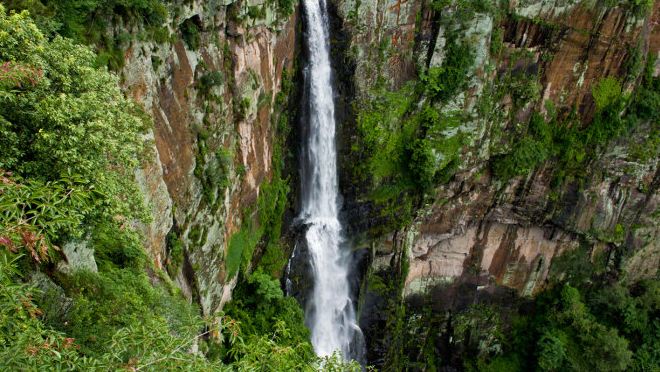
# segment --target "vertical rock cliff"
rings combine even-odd
[[[603,114],[598,100],[603,81],[615,81],[623,95],[631,95],[642,84],[643,74],[658,76],[660,3],[646,10],[624,2],[608,6],[602,2],[558,1],[512,1],[503,6],[483,2],[419,1],[336,1],[346,39],[341,42],[342,57],[353,62],[343,73],[351,77],[354,102],[347,110],[355,120],[343,121],[343,164],[358,164],[378,159],[354,144],[371,140],[365,128],[394,127],[427,106],[440,113],[441,120],[457,119],[439,135],[445,145],[456,139],[458,156],[451,160],[441,147],[434,147],[429,157],[444,169],[431,189],[415,191],[396,187],[397,173],[387,173],[386,163],[371,162],[371,172],[343,170],[342,181],[349,219],[356,246],[370,249],[371,257],[363,293],[362,324],[370,340],[370,359],[382,362],[382,328],[389,295],[407,298],[435,292],[435,304],[446,309],[462,307],[489,293],[501,297],[500,288],[511,288],[516,295],[529,296],[542,290],[551,279],[564,277],[581,255],[602,270],[629,282],[657,275],[660,259],[658,209],[658,128],[655,120],[642,120],[626,135],[612,138],[605,147],[586,150],[567,164],[565,155],[538,155],[543,159],[529,166],[523,147],[536,118],[564,127],[566,132],[593,133]],[[427,87],[452,68],[468,78],[452,95],[431,102],[428,93],[418,101],[401,104],[403,115],[392,121],[385,115],[375,116],[373,106],[397,111],[397,105],[415,94],[410,82]],[[456,67],[451,60],[461,50],[467,50],[470,62]],[[399,217],[410,213],[401,206],[412,193],[410,220]],[[417,158],[408,146],[402,151],[408,162]],[[399,194],[383,202],[385,193],[393,188]],[[505,177],[502,164],[510,160],[511,171]],[[544,150],[534,141],[530,153]],[[390,291],[399,283],[391,275],[400,277],[400,290]],[[385,142],[378,145],[383,152],[390,145]],[[577,150],[569,144],[562,152]],[[394,98],[383,91],[401,93]]]
[[[375,87],[384,82],[388,89],[396,89],[406,82],[417,78],[416,72],[442,65],[447,52],[447,33],[459,30],[460,42],[470,45],[475,52],[467,87],[437,107],[442,111],[461,110],[467,114],[459,128],[470,137],[460,149],[461,164],[451,181],[432,190],[431,203],[422,205],[410,227],[414,237],[408,249],[412,264],[406,282],[410,290],[419,290],[428,281],[459,278],[471,265],[484,275],[485,284],[491,279],[529,294],[541,286],[554,256],[577,245],[582,237],[600,249],[623,246],[633,255],[626,262],[630,276],[650,274],[657,265],[657,224],[651,214],[657,206],[657,158],[636,159],[630,150],[653,135],[652,129],[643,124],[631,137],[618,139],[592,162],[581,185],[568,182],[557,188],[551,186],[554,164],[550,162],[522,177],[503,182],[489,173],[489,161],[515,146],[516,125],[527,120],[535,109],[545,114],[549,101],[559,116],[569,116],[572,109],[587,126],[596,110],[592,90],[601,79],[612,75],[623,81],[624,89],[630,91],[639,81],[638,76],[628,74],[627,66],[634,57],[645,61],[658,53],[656,20],[659,10],[657,4],[649,15],[639,16],[631,9],[622,6],[613,8],[576,2],[556,4],[550,1],[513,2],[503,11],[473,10],[467,15],[450,2],[445,8],[433,11],[431,3],[403,1],[389,3],[340,1],[338,8],[350,37],[345,53],[357,64],[353,75],[357,101],[373,99]],[[500,94],[491,109],[502,112],[484,117],[479,107],[504,85],[501,79],[509,70],[532,76],[525,83],[538,89],[522,106],[516,104],[513,94]],[[391,235],[375,244],[389,248],[393,243]],[[358,193],[357,199],[369,204],[369,197]],[[613,239],[618,225],[626,233]]]
[[[205,314],[213,314],[229,299],[236,275],[227,271],[226,262],[230,237],[240,229],[245,210],[255,206],[262,184],[272,177],[273,140],[276,134],[276,120],[283,110],[274,100],[281,87],[284,70],[292,70],[296,49],[296,27],[298,15],[281,11],[276,2],[260,1],[190,1],[172,6],[168,27],[174,36],[172,42],[133,41],[125,54],[126,62],[121,74],[126,91],[143,105],[154,121],[153,131],[148,135],[152,150],[136,174],[152,214],[151,222],[142,226],[150,255],[157,267],[167,267],[185,293],[199,301]]]

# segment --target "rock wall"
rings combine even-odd
[[[659,5],[643,18],[623,6],[607,8],[596,2],[539,0],[510,2],[508,9],[495,13],[476,11],[467,19],[452,6],[434,11],[430,1],[394,0],[387,1],[335,0],[332,7],[338,17],[333,42],[342,98],[338,104],[342,130],[342,160],[350,160],[353,100],[369,99],[375,86],[395,90],[427,68],[441,66],[446,57],[447,34],[459,29],[462,42],[469,42],[476,53],[467,88],[437,109],[444,112],[459,110],[468,115],[460,130],[471,135],[462,150],[460,167],[452,180],[434,190],[430,203],[420,205],[413,223],[387,236],[365,238],[359,231],[379,222],[378,210],[359,199],[368,191],[344,177],[342,181],[350,225],[357,228],[358,244],[372,246],[371,271],[401,272],[402,261],[410,262],[404,278],[404,293],[416,294],[438,283],[467,283],[479,287],[502,284],[526,296],[542,288],[557,256],[586,243],[593,252],[626,251],[619,267],[630,280],[654,274],[660,262],[657,215],[659,177],[657,155],[643,161],[630,157],[631,147],[644,143],[649,129],[641,126],[631,137],[619,140],[593,163],[593,170],[582,184],[568,184],[558,191],[550,187],[552,163],[503,184],[492,176],[488,163],[493,155],[511,148],[517,122],[525,121],[535,109],[545,114],[545,101],[551,101],[563,116],[574,108],[587,124],[595,111],[591,89],[603,76],[620,76],[627,90],[633,89],[638,80],[626,78],[626,64],[636,52],[644,59],[660,52]],[[205,315],[217,312],[230,297],[235,278],[227,276],[226,261],[229,238],[240,228],[244,214],[257,200],[261,183],[270,179],[275,118],[280,114],[274,100],[282,82],[282,71],[293,67],[297,46],[298,15],[283,16],[274,2],[260,0],[219,2],[194,0],[170,4],[169,41],[132,41],[121,76],[126,91],[142,104],[155,122],[152,131],[144,136],[150,148],[137,175],[153,219],[142,227],[153,264],[167,269],[188,296],[201,304]],[[493,104],[501,114],[483,118],[477,108],[490,95],[500,73],[506,68],[539,73],[540,97],[531,104],[516,108],[510,95]],[[488,53],[499,34],[502,42],[502,52]],[[177,255],[177,246],[183,246],[183,258]],[[402,250],[408,260],[398,257]]]
[[[512,147],[516,124],[527,120],[534,109],[546,114],[546,102],[551,101],[561,117],[575,110],[587,126],[596,111],[591,88],[604,77],[615,76],[623,82],[624,90],[632,90],[639,81],[626,70],[628,62],[638,54],[644,64],[648,56],[660,54],[658,45],[660,5],[657,1],[649,15],[639,16],[629,6],[608,7],[596,2],[539,0],[510,2],[507,10],[492,13],[476,12],[464,20],[453,5],[434,12],[428,2],[398,1],[337,1],[337,7],[345,22],[344,31],[350,35],[346,53],[356,61],[355,79],[356,99],[368,99],[373,88],[384,82],[391,88],[397,88],[428,67],[441,66],[446,52],[446,32],[458,29],[463,41],[471,44],[477,52],[467,89],[437,109],[443,111],[460,110],[469,116],[459,129],[470,134],[468,144],[462,148],[461,167],[450,182],[435,189],[431,203],[420,207],[411,226],[385,237],[363,239],[359,244],[373,247],[371,271],[397,271],[391,266],[397,249],[406,250],[410,266],[405,279],[405,294],[421,293],[431,285],[468,282],[475,286],[501,285],[513,288],[521,295],[530,295],[544,287],[555,257],[586,244],[592,253],[600,252],[609,255],[608,266],[620,261],[618,269],[629,280],[656,275],[660,263],[659,228],[657,217],[659,173],[657,155],[641,160],[632,155],[632,148],[646,142],[654,122],[638,128],[631,136],[617,140],[592,164],[583,183],[567,183],[559,189],[551,187],[553,163],[547,163],[527,176],[502,183],[491,174],[488,163],[492,156]],[[511,69],[538,75],[540,97],[518,108],[507,95],[493,106],[498,114],[484,117],[476,107],[489,97],[503,69]],[[345,190],[354,200],[347,200],[355,226],[370,227],[364,220],[379,219],[379,212],[363,203],[368,190]],[[499,33],[503,49],[495,54],[487,52]],[[656,76],[660,66],[656,61]]]
[[[126,53],[126,64],[121,74],[124,87],[154,119],[153,130],[146,135],[150,149],[136,174],[151,212],[152,221],[142,226],[150,256],[157,267],[166,267],[186,294],[200,303],[205,314],[213,314],[230,298],[235,279],[228,276],[225,267],[229,237],[240,228],[242,213],[256,202],[262,182],[270,179],[275,117],[280,114],[274,98],[281,88],[283,70],[292,68],[297,48],[296,41],[297,12],[289,16],[279,10],[275,2],[258,0],[242,1],[195,1],[175,2],[169,6],[170,19],[167,23],[171,36],[168,42],[134,41]],[[183,246],[183,258],[176,256],[176,245]]]

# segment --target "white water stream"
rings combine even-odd
[[[348,276],[351,263],[350,251],[346,246],[338,214],[340,206],[337,173],[336,127],[329,45],[329,23],[326,0],[304,0],[303,5],[307,34],[308,59],[305,71],[305,80],[307,97],[306,108],[308,121],[308,133],[303,153],[302,176],[302,209],[300,217],[308,227],[305,238],[310,255],[314,279],[314,286],[306,316],[312,335],[312,343],[318,356],[327,356],[338,350],[346,360],[352,357],[351,345],[356,336],[362,334],[356,323],[354,306],[352,302]]]

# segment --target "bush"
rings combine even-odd
[[[425,139],[418,139],[413,142],[410,150],[411,154],[410,161],[411,159],[410,168],[411,172],[415,178],[418,185],[421,190],[429,190],[434,184],[434,180],[436,172],[436,164],[434,152],[429,141]]]
[[[254,249],[261,238],[261,232],[255,233],[252,230],[252,223],[250,222],[249,219],[244,219],[240,230],[232,235],[229,241],[225,261],[226,274],[225,279],[227,281],[234,277],[238,272],[245,257],[247,263],[252,256]]]
[[[201,42],[200,28],[198,24],[194,19],[195,18],[186,19],[181,25],[180,23],[179,29],[181,33],[182,38],[189,49],[194,51],[199,49]]]
[[[220,363],[214,363],[187,351],[201,326],[201,320],[192,306],[179,296],[169,294],[162,289],[152,287],[145,275],[131,270],[112,271],[100,274],[82,273],[67,281],[68,294],[73,300],[73,306],[66,314],[67,324],[57,317],[49,316],[54,311],[49,306],[64,304],[53,303],[63,299],[40,296],[37,289],[21,283],[16,266],[17,257],[12,260],[5,253],[0,253],[0,337],[0,370],[115,370],[128,368],[181,369],[200,371],[223,368]],[[35,297],[53,300],[49,303],[35,303]]]
[[[167,270],[171,277],[176,277],[176,276],[184,261],[184,245],[175,228],[167,234],[166,240],[166,244],[168,252],[168,263]]]
[[[501,28],[498,27],[493,30],[491,38],[490,47],[490,54],[495,57],[499,55],[503,48],[504,47],[503,42],[504,33]]]
[[[239,366],[260,364],[267,360],[271,360],[275,365],[271,365],[272,370],[287,370],[277,368],[276,365],[281,365],[290,366],[291,370],[297,370],[314,361],[315,357],[309,339],[309,332],[304,325],[304,315],[294,298],[285,297],[278,282],[265,273],[257,271],[238,283],[234,293],[234,301],[226,306],[225,312],[231,318],[239,322],[241,326],[242,339],[246,341],[244,345],[234,345],[226,351],[225,362],[238,362]],[[288,357],[273,359],[269,352],[258,353],[257,350],[263,350],[274,347],[280,348]],[[273,335],[274,343],[263,344],[265,335]]]
[[[198,88],[203,95],[208,95],[213,88],[222,85],[224,81],[224,77],[221,71],[214,71],[204,74],[198,81]]]
[[[126,230],[121,234],[116,233],[122,229],[120,227],[112,224],[103,223],[96,226],[91,235],[95,258],[98,264],[103,267],[107,265],[108,270],[113,267],[120,268],[125,268],[144,269],[147,259],[142,244],[141,236],[136,232],[131,230]]]
[[[277,5],[278,13],[282,16],[286,17],[290,16],[293,12],[296,4],[295,0],[277,0]]]
[[[617,79],[613,77],[607,77],[600,80],[592,89],[592,93],[596,106],[597,110],[601,111],[618,100],[622,93],[621,85]]]
[[[123,328],[135,326],[159,318],[166,320],[170,332],[184,339],[193,339],[202,326],[201,320],[194,309],[179,294],[171,295],[163,287],[153,287],[145,273],[140,270],[128,269],[110,269],[101,273],[77,272],[70,277],[61,276],[60,281],[68,296],[73,299],[73,305],[64,318],[50,324],[77,340],[83,353],[97,357],[107,353],[107,342],[117,332]]]
[[[653,8],[654,0],[627,0],[629,6],[635,16],[641,18],[648,16]]]
[[[495,157],[493,164],[493,169],[495,174],[498,178],[506,180],[515,176],[526,175],[544,161],[548,156],[548,152],[543,143],[526,137],[516,144],[512,153],[499,157]]]
[[[474,62],[474,55],[470,48],[467,44],[459,44],[455,37],[449,37],[446,48],[446,56],[442,66],[430,68],[426,74],[422,75],[420,80],[424,85],[427,92],[432,98],[444,101],[452,97],[465,87],[468,81],[469,71]]]

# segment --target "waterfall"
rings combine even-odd
[[[332,72],[329,50],[329,23],[326,0],[303,0],[306,28],[306,42],[308,57],[304,72],[306,100],[307,136],[302,154],[302,202],[300,218],[307,227],[304,239],[309,253],[314,280],[314,284],[306,313],[306,321],[311,330],[314,350],[320,356],[327,356],[338,350],[347,359],[358,357],[355,339],[363,337],[356,321],[355,310],[351,297],[349,274],[351,263],[350,249],[346,245],[338,215],[340,207],[340,198],[338,189],[335,110],[333,96]]]

